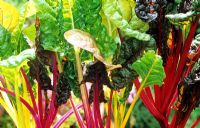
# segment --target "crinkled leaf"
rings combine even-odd
[[[193,10],[198,13],[200,13],[200,1],[198,0],[193,0],[192,3],[192,10]]]
[[[33,1],[38,12],[43,12],[52,14],[55,18],[56,15],[56,11],[50,6],[49,5],[49,4],[44,1],[46,0],[33,0]]]
[[[126,87],[126,89],[124,93],[124,100],[122,101],[125,101],[129,95],[129,93],[132,89],[133,81],[138,75],[132,68],[132,63],[136,61],[139,57],[140,58],[144,51],[145,50],[154,50],[156,46],[154,40],[146,42],[137,40],[137,39],[132,38],[124,41],[122,44],[118,49],[119,49],[116,53],[113,59],[113,64],[121,64],[122,66],[122,68],[116,69],[112,71],[111,76],[112,81],[115,89],[119,89],[125,87]]]
[[[117,3],[117,1],[115,0],[104,0],[103,3],[102,10],[103,8],[104,13],[109,20],[117,27],[127,36],[129,37],[133,37],[139,40],[148,41],[150,40],[150,35],[139,31],[137,30],[133,30],[129,24],[128,21],[127,21],[122,17],[121,13],[118,8]]]
[[[154,51],[147,51],[142,58],[138,60],[134,63],[132,64],[132,68],[141,76],[142,80],[144,83],[144,87],[146,86],[150,86],[154,84],[161,85],[162,85],[163,81],[164,77],[165,79],[165,74],[164,69],[162,65],[162,60],[160,56],[156,55]]]
[[[71,7],[67,0],[66,2],[63,3],[62,1],[60,1],[58,2],[58,6],[54,7],[52,7],[47,3],[44,1],[42,1],[34,0],[36,7],[39,11],[37,14],[40,20],[40,33],[41,31],[40,38],[41,44],[44,49],[47,50],[64,53],[66,51],[70,51],[70,55],[72,55],[73,50],[70,50],[70,46],[67,46],[66,41],[65,41],[63,36],[65,31],[71,28],[72,24],[70,19],[68,18],[70,17],[63,17],[65,16],[64,13],[65,13],[69,14],[70,12],[69,11]]]
[[[116,49],[116,42],[110,37],[108,35],[107,31],[105,27],[102,23],[102,20],[100,14],[101,6],[101,0],[86,1],[84,0],[76,0],[74,4],[74,6],[72,10],[73,14],[74,23],[74,27],[77,29],[79,29],[89,33],[95,38],[97,47],[98,47],[103,57],[107,60],[111,60],[112,57]],[[113,47],[110,47],[111,46]]]
[[[12,44],[11,41],[11,33],[3,27],[0,25],[0,36],[1,34],[0,39],[0,60],[5,59],[11,55],[13,54],[16,44]]]
[[[71,61],[67,61],[66,63],[65,61],[64,68],[64,76],[67,80],[68,83],[72,90],[75,95],[76,96],[80,98],[80,89],[78,81],[78,77],[76,71],[75,63]]]
[[[0,25],[1,25],[8,30],[11,31],[18,25],[19,21],[19,13],[15,7],[1,0],[0,1]]]

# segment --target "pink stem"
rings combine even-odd
[[[62,123],[68,118],[71,117],[69,116],[73,114],[73,109],[71,108],[67,113],[63,115],[61,119],[60,119],[54,124],[53,128],[59,128]],[[82,103],[81,105],[77,105],[76,108],[78,110],[82,108],[83,107]]]
[[[70,102],[72,106],[74,112],[79,125],[81,128],[85,128],[85,126],[83,122],[83,120],[80,114],[76,109],[76,108],[72,99],[72,97],[70,97]]]
[[[38,113],[38,109],[36,103],[33,93],[30,82],[29,82],[28,78],[23,69],[24,68],[20,68],[20,70],[25,80],[27,88],[30,94],[31,99],[33,106],[35,112]]]
[[[98,114],[96,116],[96,117],[98,121],[98,123],[100,127],[101,128],[103,128],[103,123],[101,117],[100,111],[100,107],[98,106],[100,106],[99,99],[99,86],[103,86],[104,85],[99,85],[99,81],[97,78],[96,83],[96,84],[94,88],[94,109],[95,107],[94,113]]]
[[[51,124],[54,119],[53,120],[53,116],[55,113],[57,108],[54,107],[57,107],[55,104],[56,90],[55,92],[57,83],[58,75],[58,70],[56,62],[56,57],[55,52],[52,56],[53,64],[53,88],[51,100],[50,105],[49,113],[48,118],[46,122],[46,125],[44,125],[48,128],[49,128]]]
[[[45,125],[43,119],[43,102],[41,101],[43,101],[41,92],[40,85],[38,85],[38,105],[39,111],[40,121],[42,122],[42,126],[44,126]]]

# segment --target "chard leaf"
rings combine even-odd
[[[190,18],[194,16],[195,14],[195,12],[194,11],[190,11],[186,13],[171,14],[166,15],[165,18],[166,16],[167,20],[168,18],[171,23],[176,25],[177,24],[183,24],[190,20]]]
[[[48,13],[38,13],[38,15],[40,19],[40,33],[41,31],[40,38],[41,44],[45,50],[56,51],[56,52],[62,50],[59,43],[60,42],[59,37],[60,32],[59,27],[59,25],[57,21],[56,16],[55,18],[52,14]]]
[[[0,74],[4,76],[10,83],[14,85],[15,81],[15,77],[13,77],[14,72],[19,72],[20,68],[20,67],[24,66],[28,66],[27,65],[28,60],[34,59],[35,57],[35,53],[34,49],[28,49],[26,50],[25,50],[18,55],[16,56],[12,56],[5,60],[1,61],[0,62]]]
[[[192,3],[192,10],[193,10],[198,13],[200,13],[200,1],[198,0],[193,0]]]
[[[5,60],[0,61],[0,67],[9,68],[16,68],[20,66],[27,60],[34,59],[35,57],[35,53],[34,49],[29,49],[22,51],[19,55],[15,56],[12,56]]]
[[[126,87],[124,94],[123,101],[126,101],[129,95],[129,93],[132,89],[133,84],[133,80],[139,75],[132,69],[132,63],[134,63],[137,59],[141,57],[145,49],[146,50],[154,50],[156,46],[154,40],[148,41],[149,42],[140,41],[134,38],[129,38],[131,39],[125,40],[121,45],[113,58],[113,64],[121,64],[122,66],[122,68],[112,70],[111,75],[112,82],[114,85],[114,89],[120,89],[124,87]]]
[[[118,0],[118,5],[122,14],[122,16],[125,20],[129,21],[131,18],[132,9],[131,8],[130,1],[128,0]]]
[[[41,36],[40,38],[42,47],[46,50],[54,51],[55,52],[65,53],[70,56],[67,57],[71,60],[73,60],[73,50],[70,45],[66,43],[63,36],[65,31],[66,31],[72,28],[73,24],[73,20],[71,18],[71,9],[73,5],[73,4],[72,0],[70,0],[64,1],[60,0],[57,4],[53,5],[53,7],[44,1],[33,0],[36,6],[36,8],[39,10],[37,14],[40,20],[40,26]]]
[[[90,34],[77,29],[73,29],[71,30],[70,30],[66,32],[65,32],[64,36],[67,41],[74,46],[77,47],[81,48],[92,53],[96,59],[97,59],[103,63],[110,68],[114,69],[115,68],[121,67],[121,65],[114,65],[107,63],[103,57],[102,57],[98,48],[96,45],[96,42]]]
[[[0,25],[1,25],[8,30],[11,31],[18,25],[19,21],[19,15],[20,17],[19,13],[15,7],[1,0],[0,1]]]
[[[135,1],[131,1],[131,4],[130,2],[132,9],[132,17],[130,21],[129,22],[130,25],[133,30],[137,30],[141,32],[145,32],[149,30],[149,24],[145,22],[138,18],[136,14],[135,13],[135,8],[136,4]]]
[[[0,39],[0,60],[5,59],[11,55],[12,55],[15,50],[16,44],[12,44],[11,41],[11,33],[2,26],[0,24],[0,36],[1,34]]]
[[[133,37],[139,40],[145,41],[149,41],[150,39],[150,35],[139,31],[137,30],[133,30],[129,24],[128,21],[125,20],[122,15],[118,7],[117,2],[116,0],[104,0],[103,3],[102,10],[103,8],[104,13],[109,20],[124,33],[124,35],[129,37]],[[141,27],[143,27],[142,25]]]
[[[23,32],[33,43],[35,41],[36,35],[36,30],[34,24],[30,26],[24,29],[23,28]]]
[[[160,56],[156,55],[154,51],[147,51],[142,58],[138,60],[134,63],[132,64],[132,68],[141,76],[144,87],[146,86],[150,86],[155,84],[160,85],[162,85],[163,81],[163,80],[165,77],[164,69],[162,65],[162,60]]]
[[[66,63],[65,61],[64,68],[64,76],[67,80],[67,81],[75,96],[80,98],[81,94],[80,96],[80,89],[78,81],[78,76],[77,76],[75,63],[71,61],[67,61]]]
[[[96,41],[96,44],[102,55],[106,60],[111,60],[112,57],[117,47],[116,42],[109,36],[105,26],[102,23],[102,19],[100,15],[100,12],[102,4],[101,0],[86,1],[84,0],[76,0],[73,7],[72,12],[73,12],[74,28],[79,29],[86,32],[90,33],[92,37],[94,37]],[[83,55],[85,55],[84,53]]]

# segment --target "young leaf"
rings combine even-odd
[[[154,85],[152,84],[162,85],[163,80],[165,77],[164,69],[162,65],[162,60],[160,56],[156,55],[154,51],[149,51],[147,52],[146,52],[142,58],[138,60],[134,63],[133,63],[132,67],[142,78],[143,84],[144,82],[144,87],[147,86]]]

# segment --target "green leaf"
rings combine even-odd
[[[78,81],[78,76],[77,76],[75,63],[71,61],[67,61],[66,63],[65,61],[64,68],[64,75],[68,82],[68,83],[70,86],[75,96],[80,98],[80,89]]]
[[[24,29],[23,28],[23,32],[33,43],[35,41],[36,33],[35,25],[33,23],[32,25]]]
[[[142,83],[144,84],[144,88],[146,86],[150,86],[155,84],[160,85],[162,85],[163,81],[164,77],[165,79],[165,74],[164,69],[162,65],[162,60],[160,56],[156,55],[154,51],[147,51],[142,58],[138,60],[134,63],[132,64],[132,68],[140,75],[142,79]]]
[[[193,10],[198,13],[200,13],[200,1],[198,0],[193,0],[192,3],[192,10]]]
[[[128,21],[124,19],[118,7],[117,1],[115,0],[104,0],[103,3],[102,9],[104,12],[104,13],[109,20],[124,33],[124,35],[128,36],[129,37],[133,37],[139,40],[145,41],[149,41],[150,39],[150,35],[139,31],[137,30],[133,30],[131,26],[129,25]],[[143,27],[142,25],[141,27]],[[138,21],[139,23],[139,20]]]
[[[100,52],[105,59],[110,61],[117,47],[116,42],[109,36],[106,28],[102,23],[102,19],[100,15],[100,12],[102,4],[101,0],[94,0],[90,1],[80,0],[76,0],[72,9],[75,28],[89,33],[95,38],[97,46],[100,51]]]
[[[11,33],[3,27],[0,25],[0,36],[1,34],[0,39],[0,60],[8,58],[9,56],[13,54],[14,50],[15,50],[16,44],[12,44],[11,41]]]
[[[72,23],[70,15],[71,4],[69,4],[69,1],[62,2],[62,0],[59,1],[57,6],[53,7],[52,7],[47,3],[44,1],[42,1],[34,0],[36,7],[39,10],[37,14],[40,20],[40,40],[42,47],[46,50],[63,53],[67,51],[67,55],[68,53],[70,55],[69,59],[73,58],[73,56],[71,56],[73,52],[71,49],[71,48],[66,42],[64,39],[64,32],[72,28]],[[66,14],[68,16],[70,17],[66,17]]]

